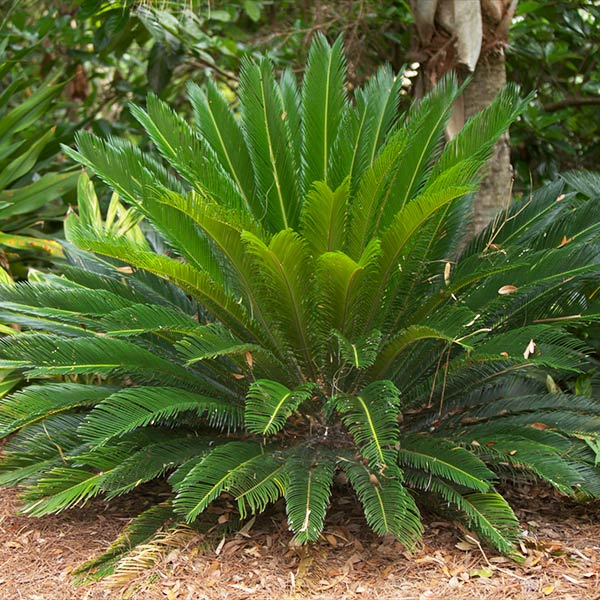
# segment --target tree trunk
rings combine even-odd
[[[507,42],[509,26],[517,6],[517,0],[411,0],[416,26],[416,57],[421,66],[421,78],[415,94],[420,95],[430,89],[446,71],[454,70],[462,81],[471,75],[471,81],[456,105],[447,129],[448,136],[453,137],[462,127],[467,119],[488,106],[506,83],[505,56],[504,48]],[[473,219],[469,233],[473,235],[485,227],[498,211],[506,207],[511,197],[512,183],[512,172],[508,132],[496,144],[475,201]]]
[[[495,146],[491,158],[486,167],[487,172],[482,180],[475,202],[471,233],[475,234],[485,228],[499,210],[506,208],[511,198],[513,175],[510,160],[510,154],[509,135],[507,130],[502,136]],[[506,83],[505,57],[503,52],[489,52],[480,58],[471,80],[463,95],[464,116],[465,120],[487,107]]]

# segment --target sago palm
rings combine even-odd
[[[269,61],[244,64],[240,77],[238,118],[215,85],[188,89],[196,121],[192,127],[155,96],[149,96],[146,109],[131,107],[161,156],[145,154],[129,143],[82,133],[71,156],[99,175],[130,208],[120,221],[103,222],[90,181],[80,179],[79,211],[66,220],[66,249],[71,264],[62,275],[37,276],[36,281],[2,288],[1,318],[24,329],[0,345],[1,366],[24,372],[31,384],[5,398],[0,406],[1,435],[8,437],[1,482],[26,485],[24,511],[34,516],[62,510],[102,493],[111,499],[155,478],[168,478],[173,498],[143,513],[106,557],[146,539],[167,520],[192,523],[224,493],[236,499],[242,519],[283,497],[296,542],[316,540],[323,528],[335,478],[353,488],[369,525],[379,534],[390,533],[411,549],[421,535],[420,501],[449,512],[502,552],[514,554],[520,531],[517,519],[495,486],[505,478],[540,478],[565,493],[599,497],[598,442],[600,403],[593,397],[546,389],[549,372],[558,383],[586,369],[588,350],[569,330],[596,319],[592,300],[598,284],[599,204],[555,184],[511,208],[499,221],[465,247],[460,241],[478,177],[496,139],[525,107],[511,86],[487,109],[472,119],[457,137],[443,147],[444,126],[460,89],[449,77],[405,115],[397,114],[400,80],[386,67],[348,98],[342,45],[315,38],[300,89],[289,71],[277,81]]]

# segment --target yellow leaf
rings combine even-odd
[[[542,589],[543,594],[546,596],[550,595],[554,590],[555,589],[555,585],[553,584],[551,584],[546,587]]]

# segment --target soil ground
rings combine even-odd
[[[151,547],[140,553],[111,588],[106,581],[74,586],[70,572],[79,564],[104,550],[145,500],[133,497],[109,505],[98,499],[84,508],[38,519],[17,515],[19,503],[15,490],[0,490],[0,597],[4,600],[86,600],[130,598],[134,600],[311,599],[408,600],[524,599],[600,600],[600,502],[581,506],[557,497],[551,489],[524,488],[509,491],[511,502],[527,532],[522,548],[527,556],[522,566],[468,541],[468,534],[450,523],[426,515],[426,531],[421,548],[410,556],[397,541],[371,535],[352,498],[339,497],[331,508],[322,539],[310,548],[293,547],[281,513],[252,521],[242,533],[205,537],[183,531],[164,552],[157,553]]]

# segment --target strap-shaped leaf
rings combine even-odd
[[[362,463],[350,459],[339,461],[363,506],[367,522],[374,532],[380,535],[391,534],[409,549],[413,549],[420,538],[423,530],[419,511],[411,495],[397,476],[383,475],[370,469]]]
[[[367,458],[372,468],[383,470],[396,464],[397,451],[393,447],[397,444],[399,437],[399,428],[397,419],[399,412],[399,391],[391,381],[376,381],[364,388],[361,393],[355,396],[347,395],[340,395],[336,400],[336,406],[342,414],[342,420],[359,446],[362,455]]]
[[[401,445],[398,455],[398,460],[401,467],[409,467],[427,472],[473,490],[483,492],[488,492],[495,477],[493,472],[488,469],[482,461],[469,451],[446,440],[434,437],[410,435],[401,438]]]
[[[288,418],[302,403],[310,398],[312,394],[312,386],[303,385],[291,390],[278,382],[265,379],[259,379],[251,385],[246,396],[245,415],[245,423],[247,430],[253,433],[266,436],[275,434],[283,428]]]
[[[286,507],[290,529],[294,532],[294,540],[299,543],[304,543],[316,540],[322,531],[325,517],[331,493],[335,463],[335,457],[327,452],[320,450],[310,450],[302,448],[288,458],[286,465],[287,485],[285,491]]]
[[[263,454],[263,449],[261,445],[249,442],[229,442],[216,448],[206,456],[188,472],[184,479],[178,486],[174,506],[177,513],[183,515],[187,522],[193,522],[201,512],[205,510],[211,502],[217,498],[233,484],[243,471],[254,472],[254,464]]]
[[[89,442],[97,446],[105,444],[114,437],[121,436],[137,428],[152,425],[166,419],[170,419],[184,412],[193,412],[200,416],[205,416],[211,426],[221,428],[235,428],[239,425],[242,416],[241,409],[231,402],[220,399],[210,398],[177,388],[153,386],[141,386],[133,388],[126,388],[110,396],[89,413],[85,423],[80,429],[80,435]]]

